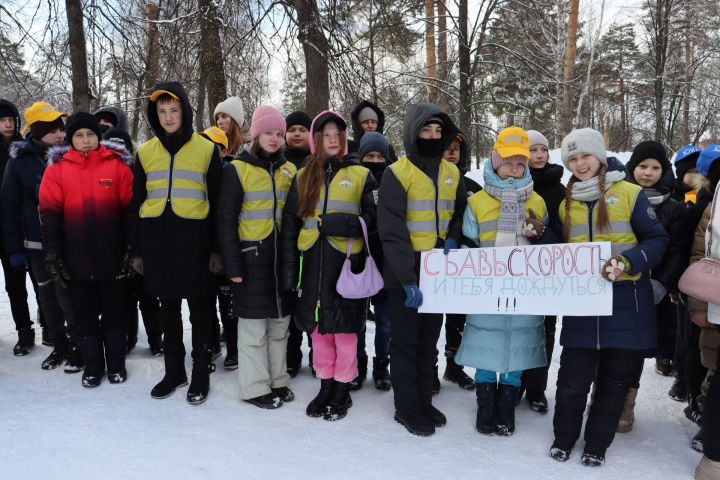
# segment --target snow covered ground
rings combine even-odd
[[[368,381],[362,390],[352,394],[354,405],[345,420],[333,423],[307,417],[303,410],[319,388],[319,381],[311,377],[306,365],[291,385],[297,399],[274,411],[261,410],[239,400],[236,374],[219,368],[211,377],[211,392],[206,404],[192,407],[185,402],[186,387],[166,400],[150,399],[149,390],[163,376],[162,358],[151,357],[143,334],[127,362],[129,378],[125,384],[111,385],[107,381],[92,391],[80,386],[80,374],[40,370],[40,362],[51,350],[38,344],[28,357],[11,356],[16,338],[6,295],[0,296],[0,479],[177,479],[281,478],[286,479],[332,478],[455,479],[663,479],[691,478],[700,455],[688,446],[697,428],[682,416],[683,404],[670,400],[666,394],[673,380],[654,373],[653,360],[647,361],[637,402],[635,428],[630,434],[619,434],[608,452],[605,466],[593,470],[579,464],[582,440],[567,463],[557,463],[546,454],[552,442],[552,413],[560,347],[556,347],[550,371],[548,395],[551,411],[547,416],[532,412],[524,401],[517,409],[517,433],[511,438],[486,437],[473,430],[476,410],[474,395],[442,380],[442,389],[433,402],[448,416],[448,424],[428,439],[412,436],[393,420],[392,392],[377,392]],[[374,324],[368,322],[368,353],[372,357]],[[551,152],[554,163],[559,163],[559,151]],[[190,345],[188,323],[185,344]],[[438,348],[443,351],[444,334]],[[625,163],[629,154],[619,155]],[[481,178],[480,170],[470,174]],[[441,355],[441,373],[445,362]]]

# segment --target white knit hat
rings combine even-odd
[[[584,153],[592,154],[600,160],[601,164],[607,166],[607,154],[605,148],[604,138],[601,133],[591,128],[574,129],[562,140],[561,147],[561,158],[564,165],[569,168],[568,163],[569,158],[575,154]]]
[[[547,138],[543,134],[536,130],[527,130],[530,148],[534,145],[543,145],[549,149],[549,142]]]
[[[245,114],[242,100],[238,97],[232,96],[218,104],[215,108],[213,116],[216,119],[219,113],[224,113],[231,117],[241,129],[245,122]]]

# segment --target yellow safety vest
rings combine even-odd
[[[404,156],[388,167],[403,187],[407,194],[407,206],[406,223],[410,236],[411,243],[414,251],[424,251],[434,248],[438,238],[446,239],[449,224],[454,212],[457,189],[461,174],[456,166],[445,160],[441,160],[438,173],[437,187],[431,178]]]
[[[319,238],[318,217],[324,213],[346,213],[358,215],[362,212],[360,210],[362,194],[369,170],[359,165],[352,165],[343,168],[334,176],[329,185],[329,193],[326,204],[325,199],[325,185],[321,186],[318,200],[316,204],[314,216],[305,218],[297,242],[297,246],[300,251],[305,251],[311,248]],[[348,237],[326,237],[330,244],[339,252],[347,253]],[[361,251],[364,245],[363,237],[353,238],[352,253],[357,253]],[[297,174],[298,180],[306,168],[301,168]]]
[[[164,211],[166,203],[170,203],[172,210],[177,216],[187,219],[206,219],[210,208],[207,192],[206,175],[215,147],[213,143],[193,132],[191,139],[173,156],[169,154],[157,137],[143,143],[138,150],[140,163],[146,174],[146,182],[147,196],[140,208],[140,218],[159,217]]]
[[[273,218],[279,229],[281,222],[283,209],[292,180],[296,173],[296,167],[290,162],[286,162],[274,171],[273,177],[268,170],[240,160],[235,160],[230,163],[234,166],[243,189],[243,199],[238,220],[238,234],[240,240],[252,241],[266,239],[272,232],[274,227]]]
[[[642,191],[641,187],[625,181],[615,182],[606,192],[605,199],[609,220],[610,229],[606,232],[597,232],[597,207],[593,208],[592,226],[588,221],[588,208],[585,202],[577,200],[571,200],[570,213],[570,235],[569,242],[574,243],[594,241],[598,242],[607,241],[611,242],[611,249],[612,255],[617,255],[636,246],[638,242],[631,225],[631,216],[638,196]],[[566,220],[565,205],[565,199],[560,203],[559,212],[560,219],[564,224]],[[624,280],[636,280],[640,278],[641,274],[630,275],[624,273],[619,279]]]
[[[481,190],[468,198],[468,204],[472,211],[478,224],[478,230],[479,236],[476,240],[480,241],[480,247],[494,247],[497,234],[497,228],[501,207],[501,201],[484,190]],[[529,215],[530,208],[538,216],[540,221],[543,221],[547,212],[546,204],[540,195],[533,191],[530,196],[524,203],[526,216]]]

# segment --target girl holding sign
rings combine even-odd
[[[603,135],[589,127],[573,131],[563,139],[561,147],[563,164],[573,173],[559,211],[565,242],[610,241],[612,254],[602,267],[602,276],[613,283],[613,314],[609,316],[592,316],[564,317],[560,342],[563,347],[558,375],[555,413],[553,421],[555,439],[549,455],[559,461],[566,461],[580,435],[590,385],[595,382],[596,390],[585,427],[585,444],[581,462],[587,466],[603,465],[607,448],[612,443],[629,389],[634,382],[645,351],[656,347],[655,307],[648,272],[659,263],[667,247],[668,237],[641,187],[625,181],[625,169],[617,162],[608,163]]]
[[[544,317],[540,315],[470,314],[467,319],[460,348],[455,358],[458,363],[476,368],[475,380],[478,409],[476,423],[478,433],[511,436],[515,430],[515,407],[523,370],[546,365]],[[548,217],[544,200],[533,189],[533,183],[528,167],[530,152],[527,132],[518,127],[510,127],[501,131],[495,143],[491,161],[486,161],[484,172],[485,189],[471,196],[464,214],[463,235],[479,247],[491,247],[528,245],[530,238],[544,237]]]

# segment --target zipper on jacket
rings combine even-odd
[[[169,155],[170,157],[170,161],[168,175],[168,187],[166,203],[171,201],[172,182],[173,178],[174,160],[175,156],[170,154]]]
[[[595,203],[589,203],[588,206],[588,241],[591,242],[593,241],[593,212]],[[601,349],[600,340],[600,316],[596,316],[596,349],[599,350]]]
[[[273,164],[271,164],[269,170],[270,177],[273,195],[273,209],[272,218],[274,242],[274,250],[273,254],[274,258],[273,266],[273,270],[275,282],[275,294],[277,313],[277,318],[282,317],[281,304],[280,297],[278,292],[279,286],[277,259],[278,253],[278,233],[276,216],[277,212],[277,202],[276,187],[274,177],[274,173]]]
[[[435,214],[436,234],[436,238],[440,238],[439,219],[439,205],[438,207],[439,195],[438,181],[436,178],[433,182],[435,192],[434,190],[435,198]],[[438,167],[438,177],[440,173],[440,167]]]
[[[324,242],[318,237],[320,252],[319,272],[318,281],[318,297],[315,310],[315,323],[319,324],[319,317],[321,305],[322,284],[323,270],[323,262]],[[328,161],[328,166],[326,171],[325,186],[325,195],[322,214],[326,214],[329,195],[329,185],[332,172],[332,165],[330,161]]]
[[[88,243],[88,249],[91,253],[90,254],[91,261],[89,263],[90,277],[91,281],[95,279],[94,265],[97,258],[95,247],[93,242]],[[94,198],[91,190],[89,198],[90,209],[91,211],[90,220],[95,228],[93,230],[97,233],[97,228],[95,211]],[[88,152],[83,152],[84,161],[83,166],[81,170],[87,166],[88,158]]]
[[[258,246],[252,246],[248,247],[241,249],[241,253],[244,253],[249,252],[254,250],[255,252],[255,256],[259,256],[258,250]]]
[[[637,282],[635,281],[631,282],[633,283],[634,295],[635,299],[636,313],[639,313],[639,304],[637,294]]]

